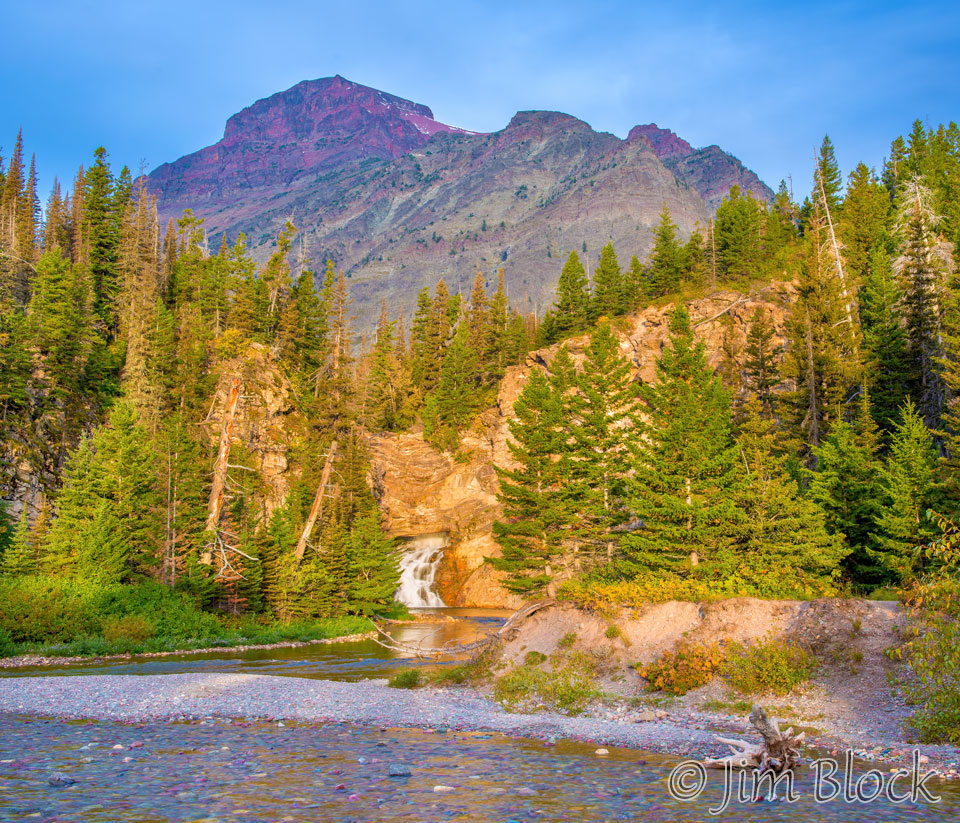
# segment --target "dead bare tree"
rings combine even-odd
[[[323,499],[326,487],[329,482],[330,476],[338,445],[335,439],[330,445],[322,472],[321,477],[312,506],[295,550],[295,561],[298,566],[302,561],[310,534],[318,517],[322,512]]]
[[[201,564],[212,565],[215,548],[223,550],[224,545],[219,533],[219,523],[225,497],[229,454],[236,413],[240,397],[242,382],[241,376],[237,376],[233,380],[229,389],[222,423],[217,457],[214,464],[213,479],[208,505],[208,511],[206,523],[206,531],[211,534],[211,541],[201,555]]]

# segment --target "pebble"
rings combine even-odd
[[[411,776],[411,770],[406,765],[398,763],[388,765],[388,776],[392,778],[405,777]]]
[[[455,791],[455,787],[443,785],[436,785],[432,788],[435,793],[445,793]]]
[[[64,787],[74,785],[77,781],[68,775],[61,773],[54,773],[49,776],[47,780],[48,784],[52,787]]]

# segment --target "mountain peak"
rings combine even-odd
[[[655,123],[634,126],[628,134],[627,141],[633,141],[644,138],[649,142],[658,158],[686,156],[694,152],[693,147],[671,130],[659,128]]]

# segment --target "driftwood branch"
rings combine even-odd
[[[731,754],[725,757],[705,760],[704,764],[707,768],[722,769],[730,767],[745,769],[756,769],[761,773],[769,771],[777,774],[796,768],[801,762],[800,750],[806,733],[795,734],[792,727],[784,731],[780,730],[776,720],[770,719],[762,707],[756,706],[751,713],[750,722],[762,738],[762,742],[756,744],[730,738],[716,737],[717,741],[730,747]]]
[[[393,638],[382,628],[374,623],[377,635],[372,639],[380,645],[393,651],[420,659],[464,656],[477,654],[499,645],[505,640],[512,639],[520,623],[535,612],[555,604],[554,600],[548,599],[527,604],[513,614],[498,631],[489,633],[469,643],[450,641],[439,646],[424,648],[422,643],[437,631],[432,632],[416,645],[404,643]]]

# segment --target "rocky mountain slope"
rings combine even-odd
[[[437,122],[429,108],[338,77],[304,82],[258,102],[229,119],[221,142],[157,168],[147,177],[162,217],[177,217],[188,207],[204,219],[212,244],[243,231],[256,258],[266,257],[284,220],[292,218],[303,234],[305,252],[317,268],[329,257],[350,276],[361,331],[369,327],[383,298],[394,308],[412,311],[417,291],[443,277],[451,288],[468,291],[478,269],[492,281],[498,268],[504,267],[510,299],[522,310],[542,311],[551,304],[560,267],[570,250],[584,251],[591,266],[605,242],[612,241],[625,264],[634,253],[643,258],[651,246],[651,229],[665,203],[684,234],[703,223],[732,184],[769,198],[771,191],[737,160],[715,146],[697,150],[671,132],[652,125],[634,128],[626,140],[596,130],[567,114],[537,111],[518,113],[503,130],[488,135],[469,132]]]

